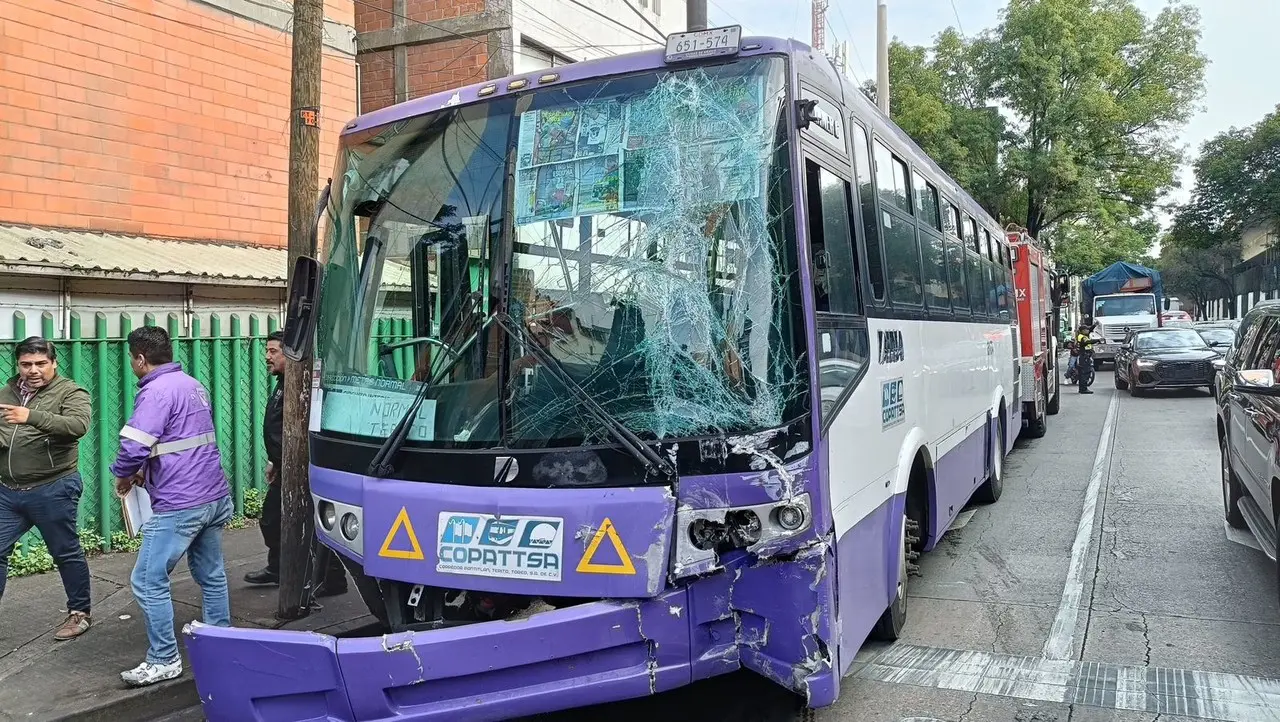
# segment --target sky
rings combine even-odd
[[[1165,200],[1179,202],[1186,199],[1194,180],[1188,163],[1197,155],[1201,144],[1223,130],[1255,124],[1280,103],[1280,41],[1275,30],[1280,27],[1280,0],[1188,0],[1201,11],[1201,50],[1209,58],[1201,110],[1187,123],[1180,137],[1189,161],[1180,178],[1183,187]],[[974,35],[997,25],[1005,0],[887,0],[889,36],[912,45],[928,45],[944,28],[957,26],[965,35]],[[811,37],[811,9],[810,0],[709,0],[709,25],[742,24],[745,34],[788,36],[808,41]],[[848,42],[851,74],[859,81],[875,78],[876,0],[830,0],[827,15],[827,48],[835,41]],[[1140,9],[1151,18],[1168,3],[1163,0],[1134,0]]]

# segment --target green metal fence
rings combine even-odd
[[[86,318],[72,313],[66,338],[56,338],[53,315],[46,313],[37,319],[28,319],[22,312],[13,312],[13,339],[0,339],[0,383],[6,382],[14,375],[14,349],[16,341],[37,334],[56,341],[59,373],[87,389],[93,404],[92,424],[80,444],[79,468],[85,484],[79,510],[80,526],[94,528],[102,539],[105,552],[114,532],[124,527],[109,468],[117,451],[119,430],[131,414],[138,382],[131,372],[124,338],[132,329],[131,317],[121,314],[119,336],[108,337],[108,317],[101,312]],[[271,316],[264,329],[260,319],[250,316],[247,325],[238,314],[225,319],[214,314],[205,330],[198,318],[192,320],[191,334],[182,336],[180,319],[174,314],[162,320],[174,341],[175,360],[208,388],[223,465],[232,486],[237,513],[242,513],[245,490],[264,487],[266,459],[261,437],[264,409],[274,382],[265,365],[265,336],[277,328],[278,321]],[[34,530],[20,542],[20,551],[39,539]],[[156,326],[156,319],[148,313],[143,323]]]

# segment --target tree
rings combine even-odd
[[[1182,158],[1174,139],[1202,96],[1205,59],[1199,50],[1199,13],[1188,6],[1172,4],[1150,19],[1129,0],[1010,0],[998,26],[969,41],[950,29],[941,33],[930,48],[912,48],[894,43],[890,53],[891,117],[1001,222],[1017,222],[1038,238],[1061,238],[1078,263],[1090,263],[1123,249],[1122,257],[1134,261],[1148,251],[1139,242],[1154,240],[1153,212],[1161,196],[1175,186],[1175,172]]]
[[[1053,258],[1058,270],[1073,275],[1088,275],[1119,260],[1149,265],[1153,262],[1147,257],[1159,231],[1159,225],[1149,213],[1133,218],[1125,205],[1117,202],[1102,202],[1088,218],[1062,223],[1045,232],[1042,239],[1053,249]]]
[[[1242,129],[1232,128],[1219,134],[1205,143],[1194,165],[1196,182],[1190,201],[1176,210],[1173,241],[1186,246],[1209,248],[1238,239],[1239,234],[1248,227],[1260,223],[1271,223],[1280,233],[1280,105],[1277,110],[1263,118],[1259,123]]]
[[[1230,241],[1219,245],[1207,248],[1189,247],[1171,243],[1164,247],[1158,263],[1168,294],[1193,301],[1197,309],[1202,312],[1210,301],[1234,295],[1233,282],[1233,269],[1239,261],[1240,247],[1238,241]]]

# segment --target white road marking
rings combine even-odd
[[[1063,704],[1072,704],[1238,722],[1280,722],[1280,680],[1258,677],[1167,668],[1117,665],[1067,660],[1052,660],[984,652],[922,647],[899,643],[872,658],[852,675],[861,679]]]
[[[1230,527],[1224,519],[1223,525],[1226,538],[1230,541],[1262,552],[1262,548],[1254,536],[1247,530],[1241,530]]]
[[[1072,547],[1069,569],[1058,611],[1043,650],[1044,658],[1051,660],[1065,660],[1073,656],[1073,647],[1080,602],[1084,585],[1085,570],[1102,480],[1105,474],[1118,406],[1119,394],[1113,394],[1109,405],[1100,437],[1077,531]]]

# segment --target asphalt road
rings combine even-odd
[[[932,553],[921,558],[921,576],[912,578],[906,634],[897,644],[865,646],[844,680],[839,702],[810,716],[797,714],[794,697],[748,673],[730,675],[651,698],[539,717],[538,722],[621,720],[776,722],[804,719],[831,722],[1181,722],[1198,719],[1280,722],[1280,617],[1274,567],[1247,535],[1225,530],[1212,399],[1205,391],[1172,392],[1138,399],[1114,390],[1111,373],[1098,373],[1093,395],[1080,396],[1070,388],[1044,439],[1019,442],[1008,461],[1003,497],[997,504],[970,508]]]
[[[840,701],[815,715],[818,722],[1173,722],[1198,719],[1280,720],[1280,663],[1280,607],[1273,564],[1240,533],[1229,536],[1224,526],[1212,397],[1201,389],[1134,398],[1113,388],[1111,373],[1098,373],[1093,395],[1080,396],[1070,388],[1044,439],[1020,441],[1009,458],[1003,498],[995,505],[974,507],[921,563],[921,576],[912,578],[906,637],[895,645],[865,647],[842,684]],[[665,696],[541,719],[798,720],[788,707],[789,700],[745,674],[693,686]]]

